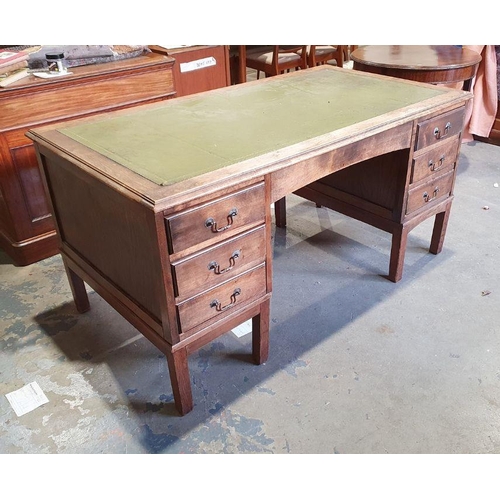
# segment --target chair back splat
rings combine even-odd
[[[263,46],[253,49],[247,50],[246,57],[246,67],[251,68],[257,71],[257,79],[260,77],[260,71],[264,73],[266,77],[278,75],[291,70],[307,69],[307,46],[273,45],[269,46]]]
[[[308,48],[308,53],[307,57],[308,63],[308,67],[314,67],[335,60],[338,67],[343,67],[344,59],[344,46],[338,45],[309,45]]]

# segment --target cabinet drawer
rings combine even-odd
[[[223,233],[228,236],[236,234],[238,230],[248,224],[264,222],[265,218],[265,201],[264,182],[225,197],[168,218],[166,222],[169,241],[169,249],[172,254],[204,242],[208,242]]]
[[[464,111],[465,108],[461,108],[454,111],[440,115],[424,121],[417,125],[417,134],[415,148],[417,150],[436,144],[454,135],[459,134],[463,127]]]
[[[181,303],[177,305],[181,331],[186,332],[203,323],[211,320],[215,321],[221,319],[230,312],[232,312],[244,305],[265,295],[266,293],[266,278],[265,263],[221,285]]]
[[[183,298],[203,290],[217,285],[264,262],[266,249],[265,230],[264,225],[210,248],[173,264],[173,273],[177,296]]]
[[[460,143],[455,136],[436,146],[420,155],[414,157],[412,167],[411,183],[417,182],[428,176],[438,172],[443,173],[453,169],[457,156]]]
[[[453,185],[454,175],[455,171],[454,170],[429,182],[409,192],[407,208],[406,214],[412,213],[427,204],[433,204],[434,201],[443,199],[449,196]]]

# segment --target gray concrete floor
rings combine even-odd
[[[387,281],[390,235],[293,196],[288,197],[288,229],[274,229],[274,286],[271,309],[270,356],[266,364],[258,367],[250,362],[251,338],[228,333],[189,357],[195,408],[190,414],[179,418],[174,408],[166,361],[163,355],[89,288],[91,310],[82,316],[76,312],[59,255],[26,267],[15,267],[5,254],[0,254],[0,454],[177,454],[181,453],[272,454],[496,454],[500,452],[500,187],[500,147],[474,141],[462,146],[451,216],[443,252],[436,256],[428,253],[432,219],[410,232],[403,280],[397,284]],[[4,395],[36,380],[48,398],[48,403],[18,418]]]

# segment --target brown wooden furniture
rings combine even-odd
[[[174,95],[172,69],[173,59],[157,54],[148,54],[134,58],[110,63],[71,68],[71,75],[48,80],[30,76],[0,90],[0,246],[13,260],[16,265],[27,265],[53,255],[58,251],[55,229],[42,185],[32,142],[24,135],[30,127],[52,123],[57,123],[73,119],[169,98]]]
[[[260,77],[260,71],[264,73],[266,77],[279,75],[292,69],[307,69],[307,46],[276,45],[260,48],[250,49],[246,49],[245,66],[257,70],[257,79]]]
[[[327,63],[329,61],[335,60],[338,67],[343,67],[344,57],[344,46],[340,45],[309,45],[308,48],[307,58],[309,67],[315,67],[315,66]]]
[[[469,90],[472,80],[476,73],[481,57],[477,52],[456,46],[450,45],[372,45],[361,47],[353,51],[350,57],[354,62],[353,69],[389,76],[433,84],[447,84],[459,82],[464,82],[463,90]]]
[[[175,59],[173,68],[175,87],[177,97],[215,89],[231,85],[230,76],[229,47],[224,45],[201,45],[172,48],[165,48],[157,45],[153,45],[148,47],[154,52],[170,56]]]
[[[408,232],[423,220],[435,216],[430,250],[437,254],[442,247],[451,206],[463,115],[470,93],[323,65],[319,67],[136,108],[76,122],[31,130],[28,135],[36,144],[42,174],[56,222],[60,248],[78,311],[89,309],[85,281],[167,356],[176,407],[183,414],[193,407],[187,355],[251,317],[253,360],[259,364],[268,357],[270,296],[272,287],[271,204],[293,191],[394,234],[389,274],[396,281],[401,275]]]

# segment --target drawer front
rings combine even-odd
[[[440,115],[424,121],[417,125],[417,136],[415,145],[415,149],[418,150],[442,142],[443,140],[460,133],[463,126],[464,112],[465,108],[461,108],[454,111]]]
[[[264,225],[250,231],[196,254],[173,265],[173,272],[176,289],[176,295],[182,299],[201,291],[215,286],[264,262],[266,249],[265,230]]]
[[[227,236],[235,235],[243,226],[253,223],[265,222],[265,200],[264,183],[259,184],[225,197],[168,218],[166,222],[169,241],[169,248],[171,253],[175,253],[201,243],[209,242],[223,233]]]
[[[207,321],[215,321],[221,319],[230,312],[234,312],[239,308],[265,295],[266,293],[266,278],[265,263],[223,284],[193,298],[178,304],[178,312],[181,332],[186,332]]]
[[[438,200],[442,200],[450,195],[453,184],[454,176],[454,171],[450,172],[433,180],[415,189],[409,191],[407,209],[406,213],[409,214],[419,209],[425,205],[430,204]]]
[[[445,141],[420,155],[414,157],[412,167],[411,183],[417,182],[435,173],[444,173],[453,169],[457,158],[458,151],[460,143],[455,136]]]

